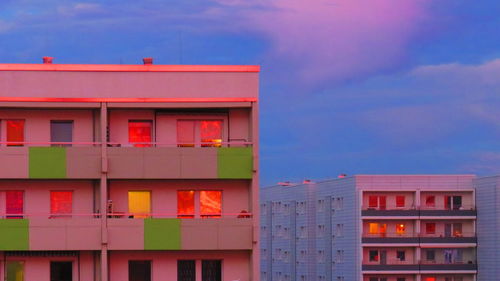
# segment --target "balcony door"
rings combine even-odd
[[[73,122],[72,120],[68,121],[52,120],[50,126],[51,124],[50,130],[52,146],[70,146],[73,141]]]
[[[73,263],[70,261],[66,261],[62,262],[58,261],[51,261],[50,264],[50,281],[71,281],[73,280],[72,275],[73,277]]]
[[[128,191],[128,200],[129,214],[135,218],[146,218],[150,216],[151,210],[151,191]]]
[[[147,260],[131,261],[133,260],[129,261],[129,277],[128,281],[151,281],[151,261]]]
[[[178,260],[177,263],[177,281],[195,281],[196,279],[195,260]]]
[[[8,281],[24,281],[24,261],[7,261],[6,263],[6,267],[5,271],[6,273],[5,280]]]

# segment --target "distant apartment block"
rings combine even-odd
[[[470,175],[358,175],[326,181],[272,186],[261,189],[261,280],[268,281],[475,281],[478,275],[476,223],[477,219],[476,204],[476,193],[473,182],[476,176]],[[491,264],[490,269],[492,273],[499,270]],[[496,277],[480,280],[495,280],[500,275],[491,275]],[[490,239],[492,247],[496,240]]]
[[[75,65],[53,64],[47,57],[44,64],[0,64],[0,280],[13,281],[154,281],[167,280],[190,281],[259,281],[258,184],[258,66],[226,66],[154,65],[147,58],[144,65]]]

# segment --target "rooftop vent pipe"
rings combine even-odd
[[[153,63],[153,58],[149,57],[145,58],[143,58],[143,64],[146,65],[152,65]]]
[[[44,58],[43,56],[43,64],[52,64],[53,62],[53,57],[49,57],[45,56]]]

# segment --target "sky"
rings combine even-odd
[[[260,83],[260,168],[262,186],[271,185],[281,181],[315,180],[333,178],[340,174],[420,174],[473,173],[481,176],[500,174],[500,18],[500,1],[494,0],[231,0],[108,0],[104,1],[22,0],[1,0],[0,5],[0,63],[40,63],[43,56],[53,56],[55,63],[114,64],[140,64],[143,57],[154,57],[156,64],[261,64]]]

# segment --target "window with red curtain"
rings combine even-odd
[[[195,145],[195,121],[193,120],[178,120],[177,123],[177,139],[178,147],[194,147]]]
[[[378,197],[376,196],[369,196],[369,208],[374,208],[378,207]]]
[[[218,120],[213,120],[209,121],[205,120],[206,121],[200,121],[200,136],[202,144],[201,147],[220,147],[222,143],[222,121]]]
[[[426,199],[425,203],[427,207],[435,207],[435,196],[427,196]]]
[[[386,196],[379,196],[379,209],[382,210],[386,210]]]
[[[72,212],[72,204],[73,192],[71,191],[51,191],[50,194],[50,208],[52,216],[50,217],[61,217],[60,214],[71,214]],[[66,216],[61,216],[64,217],[68,217]]]
[[[188,190],[190,191],[178,191],[177,194],[177,214],[178,218],[194,218],[195,211],[194,208],[194,193],[196,193],[192,190]]]
[[[444,196],[444,209],[448,210],[452,209],[451,202],[451,196]]]
[[[23,142],[25,141],[24,132],[24,130],[25,120],[6,120],[6,136],[7,146],[23,146]]]
[[[152,140],[152,121],[148,120],[138,120],[136,121],[129,121],[129,143],[132,143],[136,147],[150,147]]]
[[[219,218],[221,217],[222,193],[221,191],[200,191],[200,211],[201,217]]]
[[[403,208],[401,207],[405,207],[405,196],[396,196],[396,207]]]
[[[436,224],[434,223],[426,223],[426,234],[435,234],[436,228]]]
[[[23,210],[24,192],[22,191],[7,191],[5,192],[6,196],[6,212],[7,218],[23,218],[22,213],[23,215]]]

